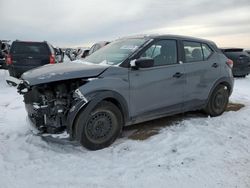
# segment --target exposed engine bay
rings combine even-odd
[[[24,100],[26,109],[28,113],[29,118],[34,126],[42,133],[61,133],[66,129],[67,125],[67,116],[69,111],[72,107],[77,101],[81,100],[81,96],[76,92],[77,88],[82,85],[88,81],[81,79],[70,80],[64,81],[54,82],[32,86],[31,87],[26,83],[24,82],[18,85],[18,92],[24,95]]]

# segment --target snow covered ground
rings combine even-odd
[[[33,135],[29,130],[26,119],[26,114],[21,96],[16,93],[16,88],[10,87],[5,83],[4,79],[7,73],[0,69],[0,188],[59,187],[127,187],[183,188],[221,188],[250,188],[250,77],[236,80],[234,92],[230,100],[234,102],[242,103],[246,106],[237,112],[230,111],[217,118],[209,118],[199,115],[187,116],[178,121],[172,122],[170,126],[163,126],[159,133],[143,141],[138,141],[129,139],[125,130],[124,136],[116,141],[111,147],[98,151],[89,151],[81,147],[68,144],[62,144],[44,141],[41,137]]]

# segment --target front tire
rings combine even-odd
[[[75,128],[76,126],[76,130],[81,131],[79,140],[81,144],[81,145],[90,150],[98,150],[107,147],[113,143],[119,135],[121,131],[121,129],[123,125],[123,117],[120,110],[119,110],[117,106],[110,102],[105,101],[101,101],[91,112],[91,113],[86,116],[83,112],[79,114],[79,116],[76,121]]]
[[[206,113],[211,116],[214,117],[221,115],[226,109],[227,105],[228,105],[229,97],[229,93],[228,88],[224,85],[218,85],[214,90],[212,94],[209,99],[208,103],[205,109]]]

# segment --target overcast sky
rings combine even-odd
[[[24,40],[33,40],[37,41],[46,40],[56,46],[83,46],[90,45],[96,41],[111,40],[128,35],[157,33],[186,35],[204,38],[212,40],[222,47],[239,47],[250,48],[250,0],[189,0],[185,1],[181,0],[0,0],[0,39],[8,39],[13,40],[17,39]]]

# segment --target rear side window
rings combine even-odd
[[[213,51],[208,45],[204,43],[194,42],[185,41],[183,42],[184,46],[184,50],[186,62],[195,62],[204,61],[208,59],[213,53]]]
[[[47,45],[44,43],[31,43],[19,42],[15,42],[14,44],[13,42],[10,53],[13,54],[34,54],[43,55],[47,55],[49,54],[49,50]]]
[[[196,42],[191,42],[185,41],[183,42],[184,46],[184,50],[186,62],[192,62],[203,61],[202,47],[200,43]]]

